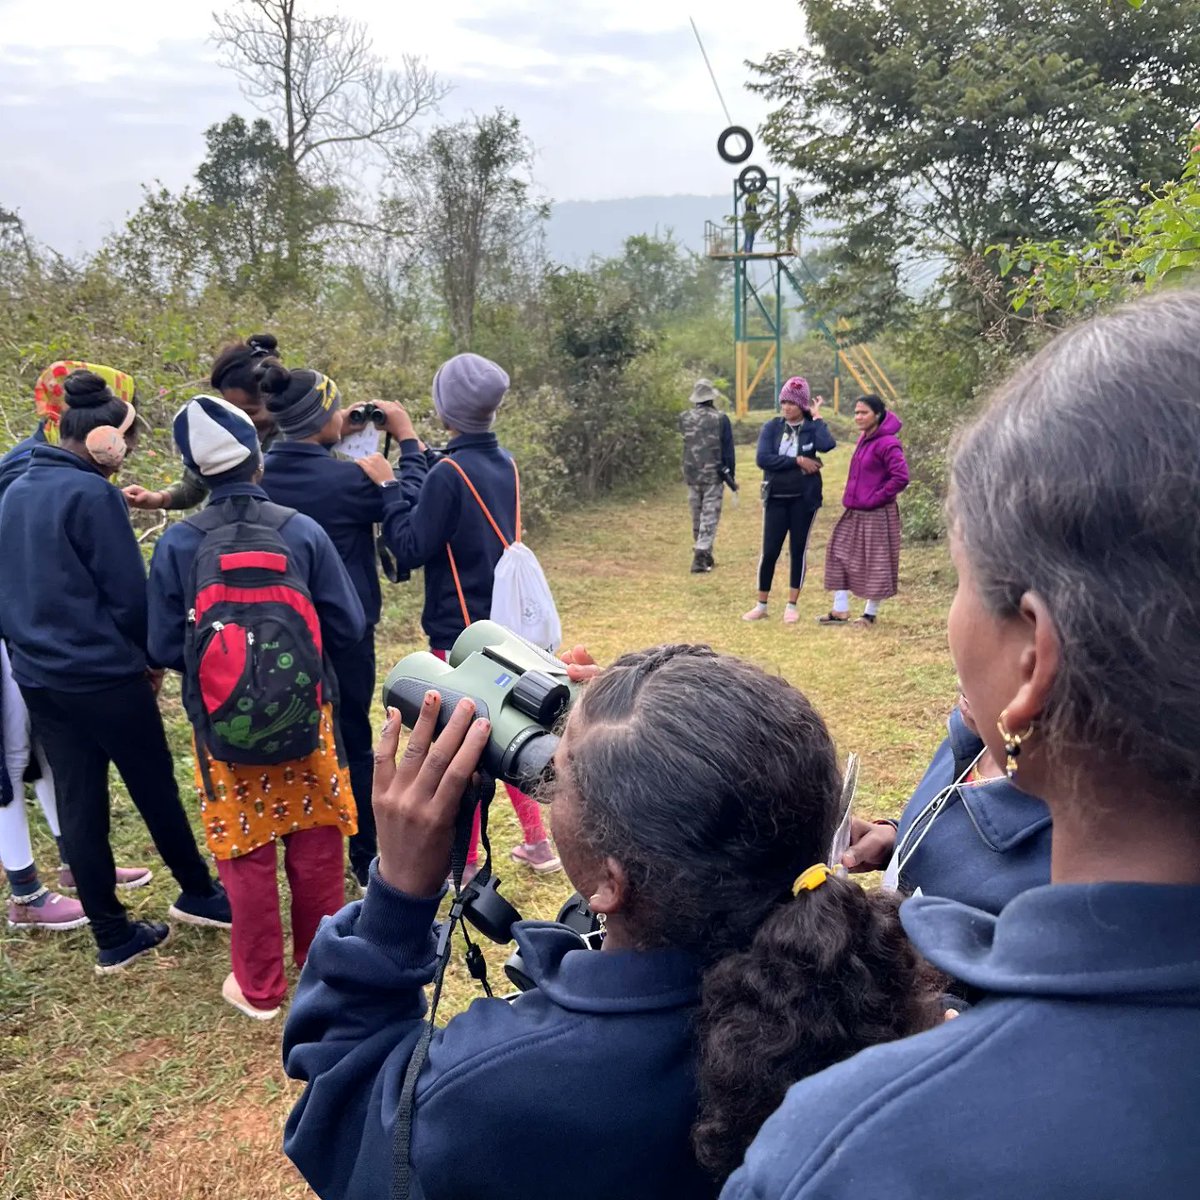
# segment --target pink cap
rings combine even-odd
[[[810,390],[807,380],[798,376],[788,379],[781,389],[779,398],[781,403],[786,402],[792,402],[805,409],[809,408],[810,396]]]

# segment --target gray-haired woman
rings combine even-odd
[[[1200,294],[1179,293],[1145,302],[1062,335],[1015,376],[958,446],[952,466],[951,531],[960,586],[949,617],[949,640],[963,688],[989,749],[1023,791],[1043,798],[1052,814],[1052,884],[1021,893],[994,916],[931,896],[906,901],[901,916],[910,938],[934,966],[978,988],[985,998],[954,1022],[888,1046],[876,1047],[793,1087],[722,1194],[729,1200],[862,1200],[864,1179],[873,1197],[1112,1200],[1134,1196],[1194,1194],[1200,1173],[1196,1081],[1200,1076],[1200,746],[1200,478],[1194,441],[1180,433],[1200,427]],[[1137,425],[1096,419],[1096,412],[1138,412]]]

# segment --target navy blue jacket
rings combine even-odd
[[[370,627],[377,625],[382,610],[374,527],[382,522],[388,507],[403,503],[402,489],[393,487],[382,488],[368,477],[356,463],[335,457],[330,447],[304,442],[277,440],[265,456],[262,486],[271,500],[311,517],[329,536],[349,573]],[[402,454],[423,458],[415,440],[401,444]],[[415,488],[408,499],[415,499]]]
[[[11,484],[25,472],[34,448],[47,443],[44,433],[44,425],[40,423],[34,434],[18,443],[0,459],[0,502]]]
[[[414,1170],[428,1200],[488,1195],[523,1200],[689,1200],[715,1196],[716,1189],[694,1163],[688,1135],[696,1113],[692,1019],[698,996],[700,965],[690,954],[675,950],[599,952],[581,948],[577,935],[554,923],[522,922],[516,926],[517,945],[537,988],[512,1001],[479,999],[435,1033],[418,1085],[412,1148]],[[377,1200],[389,1194],[396,1109],[401,1084],[426,1011],[422,988],[434,976],[435,945],[431,930],[440,898],[412,899],[386,886],[373,869],[366,897],[324,921],[310,951],[283,1034],[286,1073],[309,1084],[286,1124],[284,1149],[323,1200]]]
[[[64,449],[40,444],[33,449],[24,472],[9,487],[0,506],[0,632],[8,644],[15,679],[23,686],[86,692],[113,687],[143,674],[146,667],[146,574],[123,495],[90,463]]]
[[[367,630],[362,607],[348,574],[328,535],[312,519],[298,513],[283,525],[280,535],[292,554],[297,571],[307,585],[317,611],[326,650],[333,653],[360,640]],[[183,672],[187,614],[193,600],[190,587],[190,576],[195,556],[205,534],[183,520],[172,524],[158,540],[150,565],[148,658],[156,666]],[[250,483],[221,485],[211,492],[209,504],[237,496],[251,496],[266,500],[266,491]]]
[[[947,898],[995,914],[1017,895],[1050,882],[1052,824],[1050,813],[1044,802],[1019,790],[1005,777],[955,787],[931,822],[925,810],[930,801],[952,786],[983,750],[983,742],[967,728],[956,708],[949,719],[949,732],[900,818],[896,845],[905,864],[900,876],[900,889],[910,894],[919,887],[923,894]]]
[[[401,570],[425,569],[425,604],[421,623],[434,649],[449,649],[466,626],[446,550],[448,543],[454,554],[471,622],[490,617],[494,570],[504,547],[459,475],[448,462],[436,462],[429,469],[416,506],[392,505],[384,517],[384,534]],[[512,459],[493,433],[461,435],[451,440],[445,452],[465,471],[507,539],[513,539],[516,520],[516,487]],[[422,468],[415,458],[405,456],[400,463],[401,479],[406,480]]]
[[[779,454],[779,447],[786,424],[783,417],[779,416],[767,422],[761,430],[756,451],[756,464],[764,472],[764,481],[769,484],[769,498],[776,499],[802,497],[814,510],[822,505],[822,485],[821,472],[807,474],[796,464],[795,457]],[[836,449],[836,442],[823,419],[803,419],[797,427],[798,455],[811,458]]]
[[[963,1200],[1124,1200],[1195,1195],[1200,1173],[1200,1139],[1197,1135],[1197,1082],[1200,1078],[1200,887],[1113,884],[1045,886],[1019,895],[997,918],[935,897],[909,900],[900,909],[905,928],[918,949],[936,966],[980,989],[987,997],[960,1017],[923,1034],[871,1049],[793,1086],[722,1193],[722,1200]]]

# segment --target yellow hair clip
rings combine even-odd
[[[793,895],[798,896],[801,891],[809,891],[814,890],[826,882],[832,872],[826,864],[820,863],[805,870],[796,880],[793,886]]]

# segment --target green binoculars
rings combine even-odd
[[[471,697],[479,715],[492,721],[491,736],[480,766],[489,774],[528,793],[544,776],[559,740],[555,731],[576,697],[578,687],[569,680],[565,664],[494,621],[479,621],[466,628],[456,641],[446,663],[426,651],[413,653],[399,662],[388,675],[383,690],[384,705],[399,710],[404,725],[413,729],[428,690],[436,690],[443,698],[437,731],[443,728],[461,698]]]

